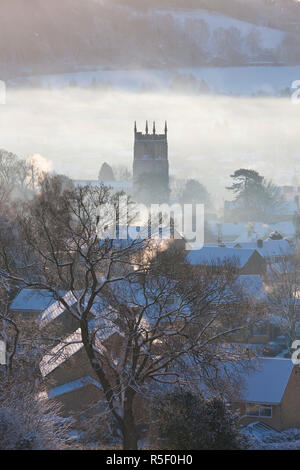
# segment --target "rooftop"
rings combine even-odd
[[[257,252],[255,249],[246,249],[240,248],[240,249],[224,247],[214,246],[204,246],[202,249],[190,251],[186,257],[186,261],[192,265],[221,265],[226,262],[231,261],[237,263],[241,268],[244,267],[254,253]]]
[[[46,290],[38,289],[22,289],[18,294],[13,301],[10,306],[10,311],[20,311],[18,310],[27,311],[42,311],[46,309],[51,305],[55,303],[56,301],[55,295],[50,293]]]
[[[281,240],[266,240],[262,241],[262,245],[263,246],[259,247],[257,242],[240,242],[236,244],[235,248],[238,246],[244,249],[256,249],[261,256],[265,258],[269,258],[275,256],[284,256],[293,255],[294,251],[290,244],[287,240],[283,239]]]
[[[265,357],[256,359],[257,365],[257,370],[248,373],[244,373],[243,377],[245,381],[245,389],[242,396],[243,400],[247,402],[271,404],[279,404],[281,401],[292,372],[294,367],[294,365],[291,359],[279,358],[266,358]]]
[[[54,398],[74,391],[84,387],[88,385],[92,385],[102,390],[101,386],[96,380],[89,376],[86,376],[81,378],[50,389],[46,391],[46,398]]]

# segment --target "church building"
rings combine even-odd
[[[145,133],[137,131],[137,126],[135,122],[134,133],[135,137],[134,146],[133,179],[134,186],[137,187],[142,178],[145,178],[149,181],[158,181],[163,187],[167,192],[169,185],[169,173],[168,150],[168,141],[167,137],[168,131],[166,121],[163,135],[156,132],[156,126],[154,121],[152,133],[149,133],[148,122],[146,122],[146,126]]]

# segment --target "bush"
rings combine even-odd
[[[227,449],[238,449],[246,446],[246,438],[240,435],[238,425],[238,417],[223,400],[216,398],[206,399],[200,394],[195,394],[188,390],[177,389],[157,397],[153,405],[153,422],[152,437],[157,440],[156,444],[161,448],[170,450]]]

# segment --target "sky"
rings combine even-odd
[[[139,130],[144,130],[145,120],[156,121],[157,132],[163,131],[164,121],[168,121],[170,174],[179,178],[196,178],[206,185],[212,194],[217,193],[219,198],[227,197],[224,187],[230,184],[230,174],[240,167],[253,168],[278,184],[290,184],[294,182],[299,169],[300,148],[299,143],[299,122],[300,106],[293,105],[290,98],[251,98],[191,95],[184,93],[157,92],[137,93],[132,91],[76,88],[50,89],[22,89],[12,88],[7,90],[6,105],[0,105],[0,147],[15,153],[23,159],[36,153],[47,160],[49,168],[75,179],[97,179],[99,170],[104,160],[112,165],[124,165],[132,169],[134,135],[133,130],[135,119]]]

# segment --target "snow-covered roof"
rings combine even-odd
[[[294,365],[291,359],[279,358],[263,358],[254,359],[257,363],[257,370],[256,370],[242,374],[245,382],[245,388],[242,395],[242,399],[247,402],[270,404],[279,404],[281,401],[292,372]]]
[[[280,433],[271,427],[264,423],[257,421],[252,423],[251,423],[242,429],[242,432],[248,434],[254,435],[256,438],[261,439],[264,437],[268,436],[279,435]]]
[[[78,329],[71,335],[66,338],[60,343],[51,350],[51,352],[43,357],[40,363],[40,371],[44,377],[49,374],[68,359],[76,353],[81,350],[83,346],[81,334],[81,330]]]
[[[15,311],[13,310],[43,311],[56,302],[55,295],[50,293],[46,290],[38,289],[22,289],[13,301],[10,307],[10,310]]]
[[[52,304],[39,315],[36,320],[40,325],[40,326],[45,327],[49,323],[62,314],[65,310],[64,304],[58,300]],[[97,296],[90,310],[90,313],[96,316],[100,312],[109,307],[108,303],[104,297]],[[64,301],[71,307],[77,302],[80,297],[81,293],[79,290],[74,292],[68,291],[63,297]],[[89,293],[87,292],[84,298],[84,305],[85,307],[89,300]]]
[[[281,403],[285,391],[293,370],[294,365],[291,359],[258,357],[236,360],[237,355],[244,354],[247,350],[256,349],[259,345],[254,346],[240,343],[221,344],[216,351],[216,357],[224,350],[223,356],[228,357],[232,354],[232,359],[223,361],[217,360],[214,365],[207,364],[204,376],[198,365],[192,357],[186,356],[178,360],[186,379],[190,381],[198,384],[199,388],[208,396],[214,394],[215,390],[220,391],[220,387],[230,387],[233,401],[238,402],[255,403],[275,405]]]
[[[65,338],[47,354],[42,359],[39,366],[42,374],[45,377],[71,357],[82,349],[83,347],[81,332],[80,327],[73,333]],[[102,344],[103,341],[117,332],[121,335],[113,321],[110,321],[106,318],[97,318],[99,319],[94,319],[89,322],[89,328],[92,330],[96,330],[95,339],[95,343],[94,350],[101,354],[105,348]]]
[[[267,297],[262,279],[260,275],[239,275],[235,281],[233,289],[237,286],[237,289],[241,289],[244,295],[251,297],[257,301],[263,302],[267,301]]]
[[[262,242],[262,247],[258,246],[257,242],[239,242],[238,245],[243,249],[256,249],[261,256],[265,258],[270,258],[276,256],[284,256],[293,255],[294,251],[290,244],[287,240],[281,239],[283,240],[266,240]]]
[[[86,376],[81,378],[50,389],[46,391],[45,398],[54,398],[74,391],[84,387],[88,385],[92,385],[102,390],[102,386],[93,378],[89,376]]]
[[[108,241],[112,241],[114,249],[118,249],[121,250],[130,248],[132,250],[138,250],[143,248],[145,241],[149,238],[148,229],[144,227],[136,225],[122,226],[117,226],[113,225],[103,232],[104,233],[99,232],[99,242],[100,246],[105,245]]]
[[[254,302],[267,302],[268,300],[262,279],[260,275],[240,275],[224,288],[222,285],[223,283],[222,276],[218,282],[219,276],[215,276],[210,285],[210,289],[212,294],[207,297],[211,302],[216,304],[223,303],[242,302],[240,301],[250,300]]]
[[[202,265],[206,264],[211,265],[221,265],[228,261],[232,261],[238,264],[241,268],[246,265],[246,264],[256,251],[257,250],[251,249],[236,249],[232,248],[215,246],[216,247],[209,246],[205,246],[199,250],[194,250],[190,251],[186,257],[186,261],[192,265]]]
[[[63,304],[59,301],[55,301],[55,302],[51,304],[38,316],[36,320],[40,325],[44,327],[45,326],[59,316],[65,311],[65,308]],[[70,307],[75,304],[77,300],[70,290],[67,294],[65,294],[63,298]]]

